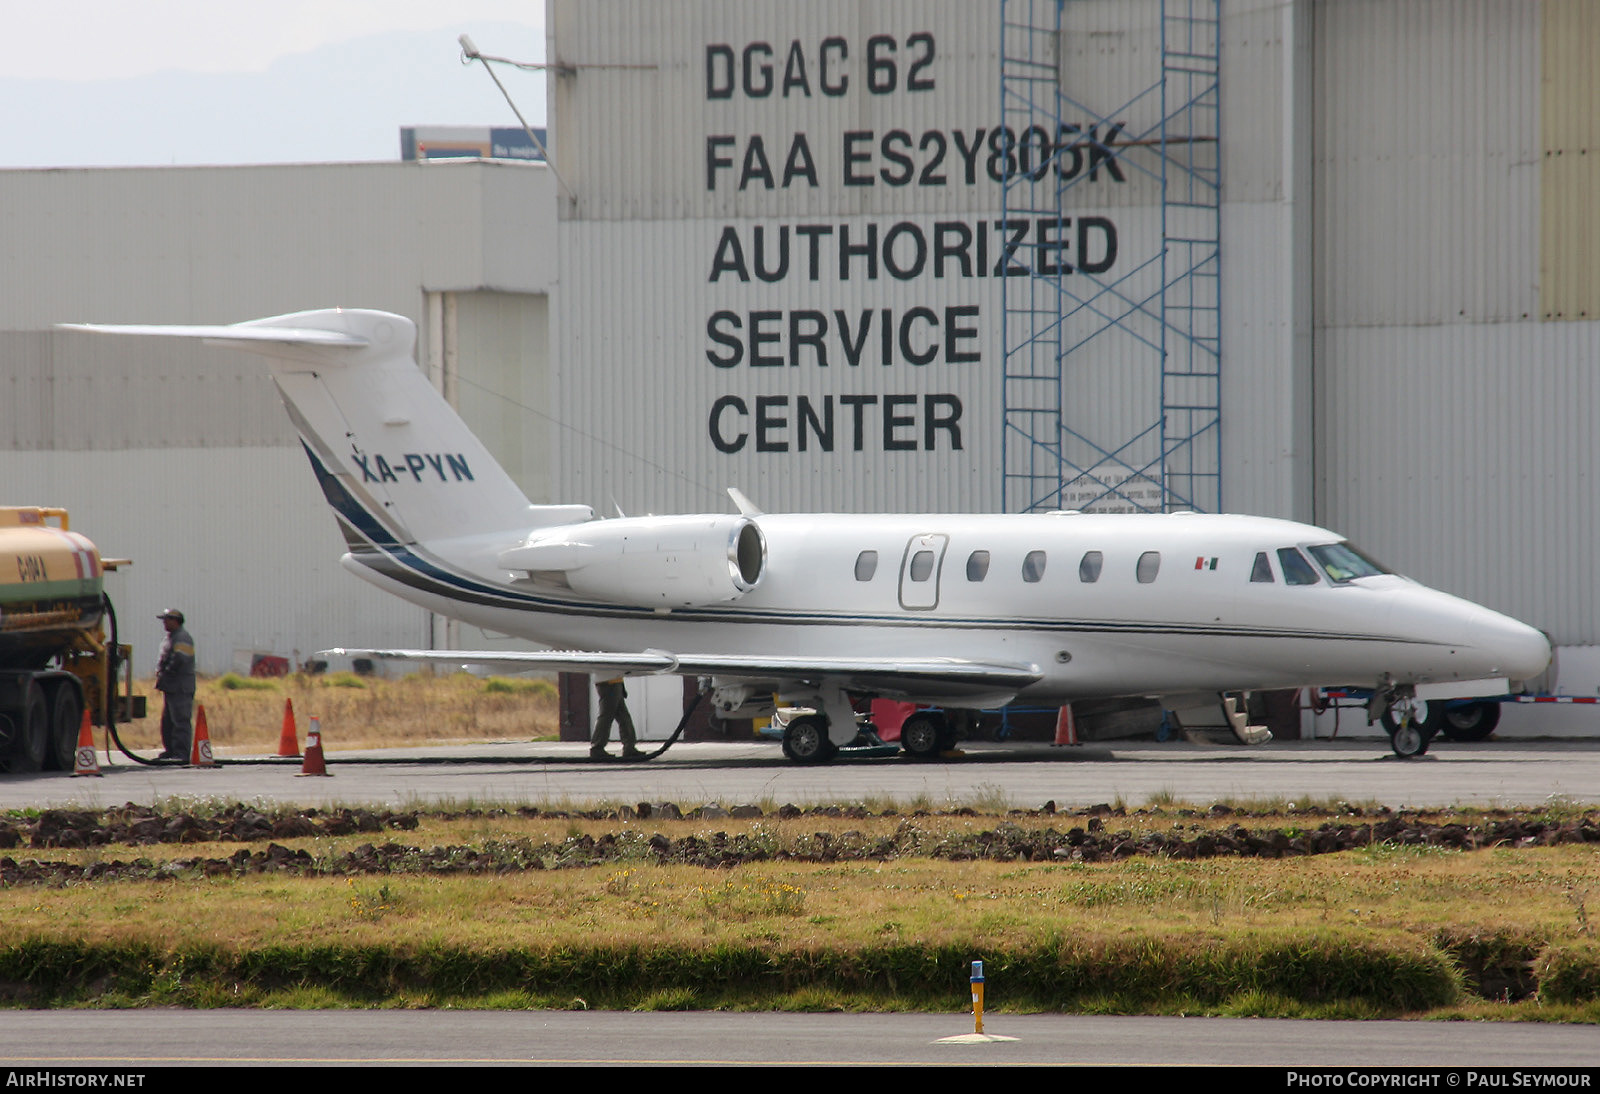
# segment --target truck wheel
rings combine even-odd
[[[49,737],[49,707],[42,689],[37,682],[30,681],[26,686],[24,703],[14,718],[16,729],[8,750],[3,759],[6,770],[11,773],[27,774],[39,771],[47,754]]]
[[[1447,708],[1442,712],[1440,729],[1452,741],[1473,742],[1485,740],[1496,729],[1501,713],[1500,703],[1480,702]]]
[[[69,682],[64,682],[55,689],[51,706],[51,724],[45,764],[45,769],[70,771],[74,768],[78,736],[81,726],[82,704],[76,688]]]

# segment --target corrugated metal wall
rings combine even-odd
[[[1583,318],[1594,305],[1593,101],[1594,5],[1561,0],[1302,0],[1282,5],[1222,4],[1224,499],[1229,509],[1314,519],[1350,534],[1405,571],[1551,628],[1560,642],[1596,642],[1593,575],[1581,559],[1596,465],[1586,426],[1598,410],[1579,363],[1598,354],[1594,325],[1549,331],[1541,317]],[[878,140],[893,128],[917,135],[993,126],[998,85],[998,4],[592,4],[552,2],[552,58],[577,67],[552,81],[558,160],[578,198],[562,207],[563,293],[553,321],[562,361],[555,392],[565,420],[607,423],[560,454],[560,481],[579,497],[615,497],[630,510],[704,508],[731,482],[774,509],[998,509],[998,282],[956,278],[845,278],[829,270],[841,232],[993,217],[993,185],[898,186],[838,184],[842,170],[893,168]],[[789,362],[793,313],[976,305],[980,363],[845,369]],[[962,452],[796,451],[798,398],[949,392],[963,406]],[[1093,107],[1108,111],[1139,86],[1158,5],[1069,2],[1061,62]],[[1147,411],[1148,387],[1111,340],[1068,379],[1069,402],[1121,427]],[[716,268],[723,233],[733,231],[747,253],[763,227],[769,266],[778,230],[818,225],[824,276],[742,280]],[[867,38],[888,36],[901,80],[917,32],[937,42],[934,90],[859,95]],[[1130,241],[1144,230],[1147,185],[1105,183],[1075,199],[1075,212],[1109,216]],[[854,86],[839,96],[817,92],[824,41],[846,42]],[[720,421],[752,435],[737,453],[716,452],[710,410],[726,395],[742,401]],[[719,311],[739,316],[742,363],[723,370],[707,359],[730,351],[712,332]],[[782,175],[797,132],[819,173],[819,185]],[[783,451],[753,452],[758,398],[778,425],[767,434]],[[804,64],[814,93],[781,93],[794,64]],[[870,159],[844,161],[846,134],[858,132]],[[760,352],[783,363],[751,369]]]
[[[520,165],[400,163],[247,168],[0,172],[0,273],[9,291],[0,302],[0,464],[6,471],[6,503],[61,505],[106,554],[134,558],[134,567],[107,580],[140,672],[151,671],[161,635],[153,615],[169,604],[186,610],[207,673],[232,669],[235,649],[305,655],[330,645],[411,645],[428,641],[425,615],[342,571],[343,544],[264,369],[248,357],[184,342],[105,338],[53,330],[55,322],[229,322],[306,308],[351,305],[389,309],[421,321],[426,290],[461,291],[464,408],[507,443],[512,465],[537,489],[549,476],[544,433],[506,420],[502,396],[537,406],[547,357],[544,295],[553,280],[553,185],[545,168]]]
[[[556,394],[563,421],[590,423],[595,435],[562,446],[559,481],[577,500],[615,499],[631,512],[723,507],[722,487],[737,484],[761,505],[780,510],[992,511],[1001,508],[1002,313],[996,268],[1009,235],[998,228],[1000,166],[1013,151],[996,135],[1000,121],[1000,5],[959,2],[779,3],[556,3],[551,4],[551,60],[571,69],[551,76],[555,162],[577,198],[561,205],[562,286],[553,324],[560,357]],[[1080,149],[1078,170],[1095,176],[1072,191],[1062,262],[1113,262],[1108,279],[1131,275],[1098,311],[1116,311],[1154,291],[1135,267],[1159,250],[1158,185],[1134,168],[1107,168]],[[1130,87],[1160,79],[1156,4],[1075,4],[1062,61],[1090,102],[1068,120],[1088,133],[1096,111],[1113,112],[1135,132],[1159,116],[1152,99],[1129,106]],[[1111,451],[1159,419],[1158,373],[1135,331],[1108,337],[1067,369],[1064,402],[1080,428]],[[833,413],[832,450],[804,420]],[[1071,455],[1085,466],[1095,460],[1087,447]]]
[[[1600,54],[1600,6],[1588,0],[1546,0],[1543,6],[1542,69],[1540,232],[1540,313],[1544,319],[1569,320],[1600,320],[1600,214],[1595,211],[1600,190],[1600,67],[1594,62]]]
[[[1593,33],[1592,6],[1500,0],[1325,0],[1315,10],[1315,229],[1318,516],[1401,570],[1549,629],[1559,645],[1600,642],[1594,551],[1599,395],[1592,373],[1600,352],[1600,323],[1540,321],[1544,314],[1582,301],[1597,281],[1570,250],[1549,251],[1556,236],[1589,239],[1597,214],[1594,185],[1576,202],[1583,169],[1551,179],[1553,133],[1573,137],[1581,128],[1551,123],[1550,110],[1570,119],[1574,102],[1594,103],[1593,74],[1550,62],[1554,42]],[[1560,194],[1564,209],[1555,227],[1540,202]]]
[[[989,286],[926,278],[910,284],[888,279],[842,293],[834,277],[786,285],[779,296],[764,284],[710,284],[705,271],[724,227],[750,232],[750,222],[604,222],[564,228],[576,249],[594,258],[564,272],[558,321],[566,331],[556,388],[561,421],[570,424],[559,458],[570,497],[603,504],[613,497],[630,512],[698,510],[725,506],[724,487],[737,484],[762,506],[792,510],[959,510],[980,508],[997,488],[996,361],[908,363],[900,341],[906,315],[921,307],[909,330],[914,354],[949,343],[952,330],[977,330],[998,311],[997,293]],[[789,337],[792,315],[817,312],[831,328],[820,352]],[[802,397],[819,417],[832,413],[832,451],[824,451],[814,429],[800,424]],[[639,279],[626,282],[600,260],[623,254]],[[859,364],[849,364],[839,312],[859,350]],[[905,398],[894,406],[890,441],[885,441],[886,398]],[[977,354],[978,336],[956,333],[955,342]],[[882,336],[887,309],[894,343],[885,356]],[[864,233],[863,218],[832,222]],[[948,428],[929,424],[953,416],[956,399],[961,413]],[[708,337],[711,322],[736,345]],[[711,431],[736,452],[718,453]],[[741,362],[722,368],[709,356]],[[985,317],[951,310],[980,307]]]
[[[1315,21],[1316,297],[1317,324],[1325,327],[1516,321],[1537,315],[1538,258],[1540,5],[1512,0],[1331,0],[1317,5]]]
[[[882,156],[880,140],[891,129],[906,131],[919,175],[935,150],[916,150],[924,132],[993,126],[999,114],[998,7],[993,4],[920,0],[822,0],[803,4],[774,0],[733,3],[636,0],[552,0],[548,21],[551,63],[574,67],[570,75],[552,75],[554,153],[561,175],[579,195],[578,207],[562,214],[586,220],[654,220],[968,211],[992,207],[988,184],[965,185],[957,148],[947,147],[945,185],[890,185],[876,171],[896,167]],[[708,185],[707,135],[734,138],[716,149],[734,160],[716,174],[738,176],[756,134],[778,185]],[[872,131],[857,149],[872,156],[852,169],[874,182],[842,190],[841,134]],[[801,160],[787,188],[781,185],[795,134],[805,134],[820,185],[797,185]]]
[[[1559,644],[1595,644],[1600,608],[1593,555],[1600,531],[1594,494],[1600,447],[1594,424],[1600,405],[1600,334],[1592,323],[1518,323],[1336,328],[1319,331],[1319,427],[1324,475],[1319,501],[1327,524],[1343,531],[1388,564],[1431,585],[1477,600],[1549,631]]]
[[[556,3],[551,6],[552,59],[577,67],[552,78],[557,162],[577,196],[552,230],[555,184],[542,168],[456,164],[0,173],[0,447],[16,502],[62,503],[106,550],[141,558],[126,576],[135,621],[193,589],[219,604],[195,635],[225,668],[230,645],[419,641],[420,619],[335,569],[338,544],[270,390],[245,361],[216,351],[53,334],[56,321],[224,321],[338,303],[388,308],[427,322],[424,298],[454,294],[462,404],[533,494],[641,512],[716,508],[731,483],[771,510],[982,510],[999,508],[999,282],[916,249],[943,231],[975,252],[999,205],[984,146],[957,147],[998,120],[998,5],[964,3]],[[1414,576],[1547,626],[1561,643],[1597,643],[1594,543],[1596,297],[1593,109],[1594,5],[1561,0],[1308,0],[1271,7],[1223,3],[1224,500],[1232,510],[1315,516]],[[1065,56],[1105,112],[1147,49],[1151,4],[1076,3]],[[1142,383],[1109,348],[1094,360],[1104,375],[1072,398],[1119,427],[1146,412]],[[1075,199],[1074,216],[1106,216],[1130,242],[1149,230],[1138,185],[1104,178]],[[802,421],[801,399],[819,418],[833,397],[833,451]],[[508,364],[549,339],[557,351],[524,370]],[[954,337],[958,359],[908,361]],[[839,250],[877,230],[875,259]],[[895,328],[885,366],[877,329],[885,308]],[[1314,444],[1316,509],[1307,501]]]
[[[1220,88],[1223,106],[1222,302],[1223,306],[1222,423],[1225,509],[1309,521],[1313,519],[1312,389],[1312,220],[1310,20],[1305,2],[1266,6],[1224,2]]]

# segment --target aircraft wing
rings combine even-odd
[[[871,691],[889,698],[954,700],[963,698],[982,701],[982,705],[1002,705],[1023,688],[1039,681],[1043,677],[1038,665],[943,658],[860,659],[856,658],[825,659],[734,655],[677,655],[656,649],[638,653],[607,653],[584,651],[472,651],[340,648],[323,651],[317,656],[345,656],[454,665],[476,665],[516,672],[544,670],[618,675],[672,674],[717,677],[720,681],[749,683],[756,686],[827,681],[846,690]]]

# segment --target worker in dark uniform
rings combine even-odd
[[[161,647],[157,668],[155,688],[163,693],[164,703],[161,724],[163,751],[157,759],[189,762],[192,732],[191,723],[195,691],[195,650],[192,638],[184,628],[185,618],[181,611],[169,608],[158,615],[166,631],[166,637]]]
[[[599,712],[591,740],[590,759],[605,760],[613,758],[606,750],[613,721],[617,723],[623,750],[621,756],[623,760],[642,759],[645,754],[636,747],[635,731],[626,702],[626,690],[621,675],[607,680],[597,682],[596,687],[599,700]]]

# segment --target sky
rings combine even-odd
[[[381,160],[399,158],[399,129],[405,125],[517,125],[515,116],[480,65],[462,66],[456,37],[467,32],[483,52],[525,61],[544,59],[544,1],[535,0],[0,0],[0,167],[167,165]],[[501,66],[497,72],[531,125],[545,122],[544,75]]]

